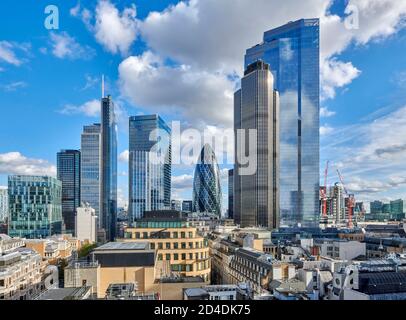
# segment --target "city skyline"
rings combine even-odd
[[[132,1],[105,1],[86,4],[56,2],[60,15],[60,30],[46,30],[43,24],[45,17],[42,5],[32,2],[33,17],[29,12],[20,12],[21,17],[33,25],[29,35],[15,27],[15,21],[7,19],[1,22],[8,34],[2,34],[0,66],[3,78],[0,84],[5,105],[14,108],[6,108],[0,131],[3,143],[0,147],[0,185],[7,186],[7,174],[51,172],[56,177],[55,153],[61,148],[78,149],[80,145],[79,137],[83,126],[98,121],[99,116],[95,106],[99,105],[101,74],[106,73],[106,91],[116,97],[119,113],[119,198],[121,207],[127,200],[127,115],[157,112],[168,122],[181,118],[183,124],[199,127],[229,125],[232,105],[229,95],[242,73],[242,56],[245,49],[259,43],[264,32],[292,20],[302,18],[302,6],[280,5],[291,13],[280,18],[269,12],[267,4],[262,4],[265,14],[258,14],[255,26],[247,30],[234,19],[215,27],[225,32],[207,39],[204,22],[193,26],[208,44],[203,55],[189,54],[187,41],[179,43],[180,51],[158,39],[168,31],[179,32],[179,25],[162,20],[163,12],[171,3],[176,6],[168,8],[168,17],[172,18],[180,9],[177,1],[162,1],[151,4],[137,4],[137,11],[131,7]],[[381,10],[368,10],[360,5],[359,29],[347,29],[343,19],[345,6],[337,1],[314,1],[306,7],[306,17],[321,17],[321,72],[322,101],[321,106],[321,169],[327,158],[342,166],[347,185],[357,196],[357,200],[367,202],[376,198],[384,200],[403,198],[405,193],[402,162],[402,132],[392,132],[389,124],[395,120],[399,129],[403,126],[402,110],[406,101],[404,86],[405,61],[401,54],[405,31],[399,20],[405,9],[401,6],[387,6]],[[173,172],[173,198],[191,199],[192,179],[192,168],[178,167]],[[102,13],[111,8],[117,8],[117,12],[111,16],[126,32],[115,40],[103,27]],[[193,23],[190,17],[193,10],[204,16],[212,17],[219,8],[197,2],[192,5],[187,3],[184,15],[188,26]],[[222,167],[223,207],[227,208],[227,175],[224,167]],[[231,53],[211,44],[219,35],[227,43]],[[148,88],[160,83],[162,94],[159,99]],[[10,119],[21,114],[21,127],[13,129]],[[388,29],[372,28],[370,22],[375,20],[392,27]],[[198,91],[183,79],[189,75],[198,82]],[[200,46],[188,36],[191,28],[182,28],[185,37],[192,45]],[[35,130],[43,120],[49,123],[48,130]],[[26,136],[27,131],[33,139],[48,142],[41,145],[32,143]],[[150,15],[152,11],[158,11],[156,29]],[[235,41],[233,33],[227,30],[239,30],[241,41]],[[328,184],[333,185],[338,179],[332,173]],[[137,20],[144,21],[143,30],[137,30]],[[89,21],[82,17],[86,8],[90,14]],[[44,87],[52,89],[41,97],[40,93]],[[199,99],[202,92],[214,100]],[[332,34],[338,34],[336,43],[331,43]],[[170,83],[174,90],[166,90],[165,83]],[[250,14],[240,8],[235,14]],[[381,63],[381,53],[390,63]],[[388,160],[393,162],[391,167],[384,166]],[[202,105],[210,109],[204,115]],[[372,142],[379,137],[379,147]],[[358,156],[354,157],[349,150],[354,150]],[[366,94],[364,87],[372,88]],[[214,90],[210,83],[216,83]],[[203,119],[203,124],[195,119]]]

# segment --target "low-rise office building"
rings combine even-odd
[[[196,227],[192,227],[182,213],[177,211],[161,210],[163,211],[153,211],[144,213],[144,218],[137,220],[132,227],[125,230],[125,237],[121,241],[130,242],[148,242],[152,250],[156,250],[158,260],[163,261],[167,268],[166,273],[183,277],[201,277],[206,281],[210,281],[210,262],[208,241],[201,235],[197,231]]]
[[[346,260],[350,261],[361,256],[365,257],[366,253],[366,244],[358,241],[336,240],[324,240],[321,244],[321,255],[324,256],[333,258],[339,260]]]
[[[134,284],[134,295],[139,298],[153,296],[163,300],[179,300],[183,299],[183,289],[187,288],[200,287],[209,284],[199,277],[178,277],[165,274],[167,265],[161,260],[158,260],[156,250],[150,248],[149,242],[109,242],[97,248],[92,252],[90,261],[73,261],[65,269],[65,287],[70,287],[91,286],[93,291],[98,299],[105,299],[108,294],[108,289],[111,285],[118,284]]]

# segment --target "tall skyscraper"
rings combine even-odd
[[[92,124],[94,125],[84,126],[82,135],[81,136],[81,201],[89,204],[95,211],[96,216],[100,218],[100,205],[101,199],[100,195],[101,163],[101,124]]]
[[[203,212],[214,213],[220,217],[221,215],[222,194],[221,187],[220,173],[215,154],[210,145],[205,144],[202,149],[194,172],[193,191],[193,212]]]
[[[252,146],[248,146],[245,150],[237,143],[236,150],[236,158],[234,172],[235,189],[234,194],[234,218],[242,227],[257,226],[272,228],[278,228],[279,224],[279,106],[279,95],[274,89],[274,79],[267,64],[260,60],[248,66],[241,81],[241,89],[234,94],[234,122],[235,130],[244,129],[246,138],[250,130],[256,130],[257,136],[256,155],[257,161],[255,174],[244,174],[242,169],[244,165],[239,164],[237,159],[247,152]]]
[[[101,179],[100,183],[101,187],[100,196],[101,194],[100,213],[100,226],[105,232],[107,241],[111,241],[115,239],[116,233],[117,205],[117,128],[115,110],[114,104],[110,95],[101,99]]]
[[[275,88],[280,94],[280,196],[281,226],[318,227],[319,219],[319,110],[319,64],[319,19],[302,19],[265,32],[263,42],[247,50],[245,60],[245,67],[260,59],[269,64],[275,80]]]
[[[138,219],[142,218],[145,211],[158,210],[166,208],[170,208],[171,202],[171,129],[160,116],[156,115],[143,115],[129,117],[129,219],[131,223]]]
[[[9,213],[9,230],[8,234],[12,237],[39,238],[44,238],[61,232],[62,222],[62,207],[61,203],[62,195],[62,183],[58,180],[52,177],[42,176],[28,176],[14,175],[8,177]]]
[[[229,219],[233,219],[234,215],[234,174],[234,169],[230,169],[229,171],[228,169],[228,217]]]
[[[62,214],[65,227],[65,232],[73,234],[75,233],[75,213],[81,202],[80,197],[80,151],[76,150],[63,150],[57,153],[57,177],[62,183]]]
[[[0,223],[4,222],[7,220],[8,216],[8,192],[7,188],[0,188]]]

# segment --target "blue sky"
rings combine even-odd
[[[406,172],[404,162],[406,154],[406,50],[405,4],[396,0],[365,0],[343,1],[311,0],[298,1],[254,0],[196,0],[188,2],[149,0],[52,1],[59,8],[59,30],[49,30],[44,27],[46,0],[25,0],[23,4],[8,0],[2,0],[0,6],[3,14],[0,23],[0,92],[1,104],[0,131],[0,185],[6,185],[8,173],[55,174],[56,153],[61,149],[80,148],[80,135],[83,125],[98,122],[97,101],[100,97],[100,77],[105,73],[108,93],[112,95],[119,109],[119,183],[121,205],[127,198],[127,165],[125,152],[128,148],[128,116],[143,113],[160,113],[166,121],[181,120],[183,128],[229,128],[232,122],[232,93],[242,72],[244,50],[261,41],[263,32],[286,22],[304,17],[321,17],[321,85],[322,89],[321,134],[321,171],[327,158],[332,162],[329,183],[337,182],[336,168],[340,168],[350,190],[355,192],[359,200],[404,198],[406,190]],[[193,166],[174,166],[173,198],[191,198]],[[344,13],[345,8],[357,8],[358,28],[347,28],[346,23],[353,13]],[[223,169],[223,193],[227,194],[226,175]],[[251,10],[254,2],[258,10]],[[221,165],[224,170],[231,165]]]

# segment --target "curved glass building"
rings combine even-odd
[[[195,171],[194,175],[193,190],[193,212],[208,212],[216,214],[219,216],[221,215],[221,204],[222,198],[220,178],[220,173],[214,151],[208,144],[205,144],[201,151]]]

